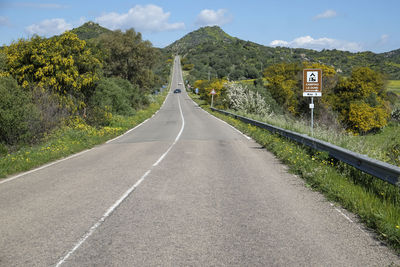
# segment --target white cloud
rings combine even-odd
[[[379,44],[382,45],[386,44],[389,40],[389,38],[390,36],[386,34],[383,34],[380,39]]]
[[[334,10],[329,9],[322,13],[315,16],[314,18],[315,20],[324,19],[332,18],[337,16],[337,12]]]
[[[127,13],[120,14],[115,12],[107,13],[95,19],[98,23],[106,27],[114,30],[117,29],[127,29],[132,27],[139,31],[157,32],[183,29],[185,26],[183,22],[175,23],[169,23],[168,20],[170,16],[170,12],[164,12],[162,8],[155,5],[150,4],[145,6],[137,5],[129,10]]]
[[[8,26],[10,25],[8,17],[2,16],[0,16],[0,26]]]
[[[232,21],[232,16],[228,14],[226,9],[212,10],[208,9],[204,9],[198,15],[195,23],[198,25],[203,26],[212,26],[216,25],[220,26],[228,23]]]
[[[36,34],[42,36],[51,36],[63,33],[64,32],[72,29],[72,25],[66,22],[64,19],[57,18],[55,19],[48,19],[43,21],[38,24],[34,24],[29,26],[24,29],[30,34]]]
[[[327,49],[336,49],[346,51],[357,52],[362,50],[362,46],[359,43],[340,40],[329,38],[323,38],[315,39],[310,36],[299,37],[294,39],[293,41],[275,40],[270,43],[271,46],[282,46],[296,48],[305,48],[318,50]]]

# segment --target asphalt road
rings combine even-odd
[[[179,62],[176,58],[171,89],[182,88],[182,94],[169,94],[162,108],[152,119],[122,137],[68,159],[13,179],[0,181],[0,266],[383,266],[400,263],[399,257],[378,241],[358,223],[354,216],[328,202],[318,193],[307,188],[301,179],[287,172],[285,167],[273,155],[226,124],[206,113],[193,103],[184,91]]]

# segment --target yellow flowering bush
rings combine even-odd
[[[335,88],[333,93],[329,99],[329,101],[335,111],[339,112],[339,119],[347,128],[351,132],[358,134],[366,133],[374,129],[380,129],[386,125],[390,116],[390,110],[386,95],[386,90],[384,86],[384,79],[382,75],[368,68],[360,68],[353,70],[351,77],[345,79],[341,79]]]
[[[92,55],[91,51],[86,46],[86,42],[80,39],[74,34],[69,31],[59,36],[47,39],[35,36],[29,40],[22,39],[12,44],[4,49],[8,68],[8,73],[14,77],[23,88],[27,88],[31,86],[35,86],[49,90],[54,94],[58,95],[62,104],[73,112],[77,109],[84,106],[83,101],[84,97],[94,85],[99,78],[99,71],[101,67],[101,63],[99,59]]]
[[[349,127],[357,132],[365,133],[373,129],[380,128],[384,127],[387,123],[387,119],[389,118],[387,110],[383,107],[372,107],[366,103],[361,102],[359,103],[351,103],[349,108],[348,121],[350,123]]]

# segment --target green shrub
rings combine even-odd
[[[86,120],[90,125],[99,126],[109,126],[111,123],[113,117],[110,108],[107,106],[103,107],[95,106],[93,107],[89,107],[87,111],[87,116]]]
[[[112,81],[116,84],[128,94],[129,103],[130,105],[133,109],[137,109],[141,108],[141,107],[149,104],[149,103],[144,93],[140,91],[139,87],[138,86],[133,84],[127,80],[120,78],[112,78]]]
[[[8,151],[8,150],[7,146],[1,143],[0,144],[0,156],[4,156],[7,155]]]
[[[23,91],[22,89],[12,77],[0,77],[0,141],[6,144],[13,145],[23,142],[32,142],[34,135],[33,131],[40,122],[38,110],[32,102],[31,95],[27,92]]]
[[[107,108],[106,107],[110,108],[112,113],[123,115],[131,115],[133,112],[132,105],[129,101],[129,94],[126,90],[126,88],[123,88],[118,84],[122,82],[117,78],[104,78],[99,81],[97,86],[93,95],[90,100],[90,105],[94,111],[96,106],[104,110]]]
[[[183,66],[183,70],[186,71],[190,71],[194,68],[194,64],[186,64],[184,65]]]

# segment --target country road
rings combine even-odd
[[[231,127],[200,109],[185,92],[179,60],[176,57],[171,89],[181,88],[182,94],[170,93],[161,109],[153,118],[121,137],[62,161],[15,178],[0,180],[0,266],[386,266],[400,263],[399,257],[377,240],[350,214],[326,200],[318,193],[308,189],[300,178],[288,173],[285,167],[270,153]]]

